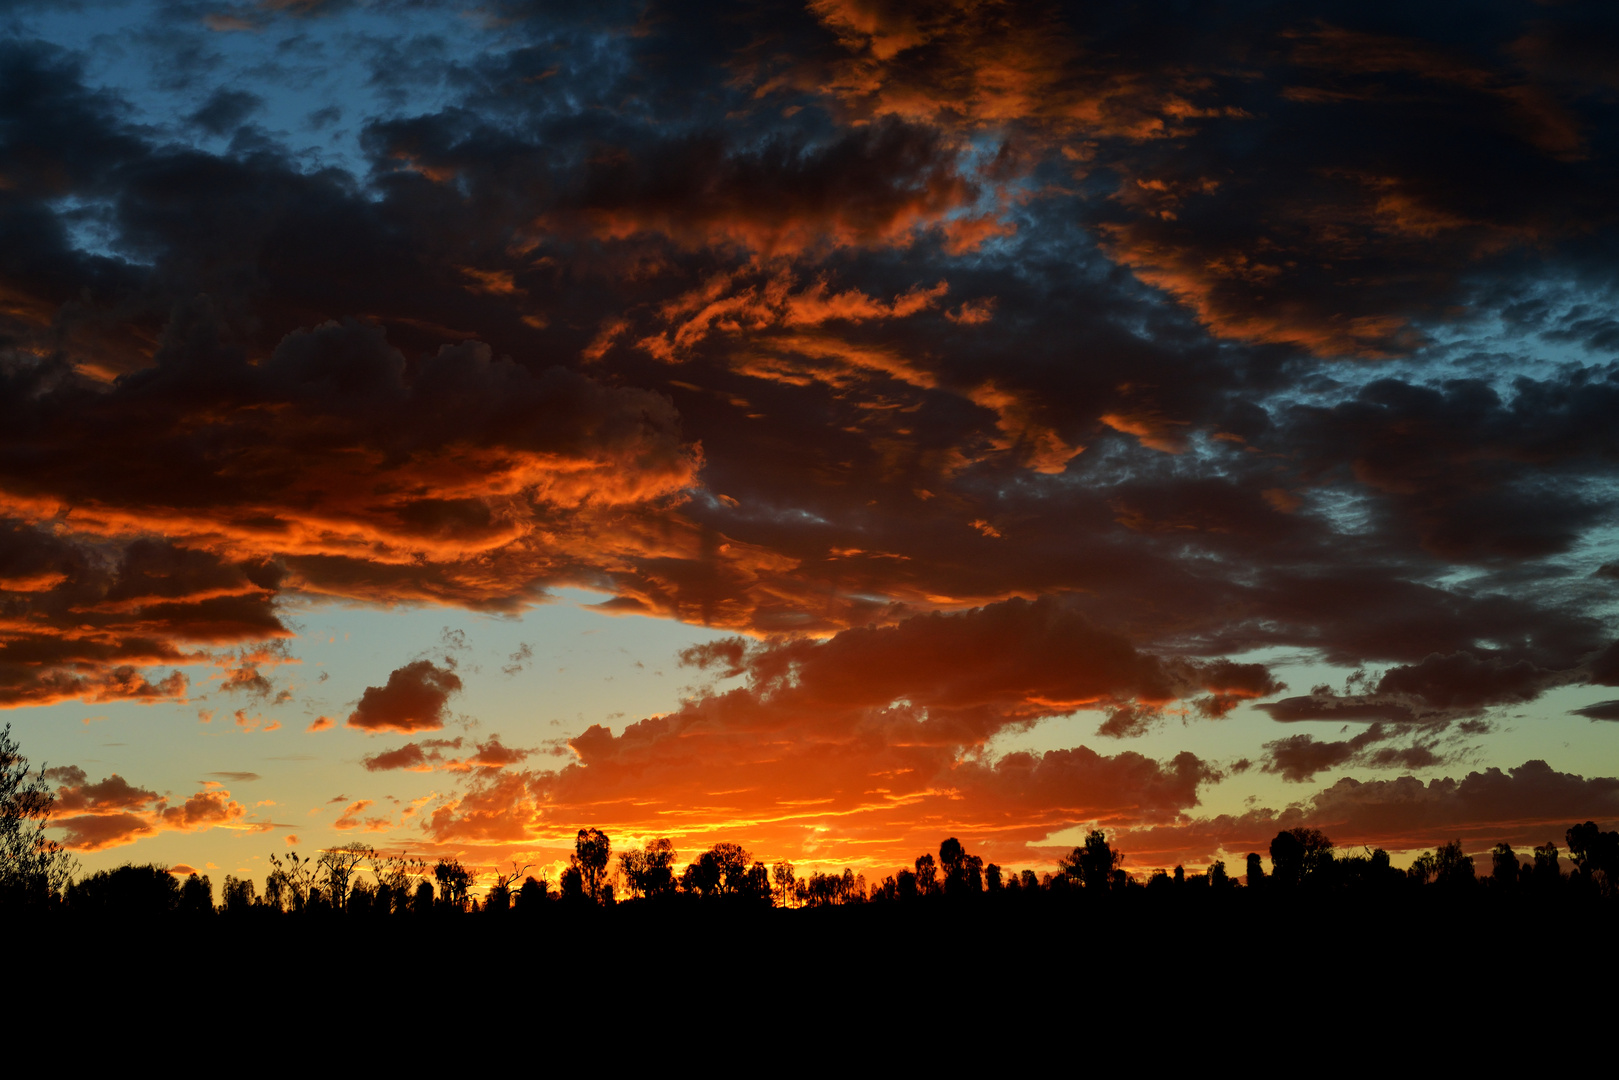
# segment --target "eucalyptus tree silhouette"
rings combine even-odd
[[[1491,882],[1494,887],[1502,889],[1511,889],[1517,885],[1521,871],[1520,861],[1510,844],[1503,842],[1496,844],[1492,851],[1492,865]]]
[[[1435,852],[1435,879],[1437,884],[1449,888],[1467,887],[1474,884],[1476,880],[1475,866],[1472,857],[1466,854],[1460,841],[1456,840],[1438,847]]]
[[[794,894],[794,888],[796,881],[794,866],[789,862],[783,860],[776,863],[773,868],[773,882],[783,908],[789,907]]]
[[[1270,845],[1272,873],[1278,884],[1297,885],[1318,877],[1332,861],[1333,844],[1321,831],[1300,826],[1279,832]]]
[[[570,868],[578,871],[582,892],[593,901],[600,903],[605,899],[604,890],[606,871],[610,859],[611,849],[609,838],[597,828],[578,830],[575,853],[570,858]]]
[[[496,882],[487,895],[485,903],[485,911],[492,913],[504,912],[510,908],[513,900],[513,886],[517,879],[525,874],[529,867],[525,865],[520,869],[513,859],[512,870],[509,874],[497,874]]]
[[[273,869],[266,879],[265,892],[265,902],[283,910],[302,912],[309,903],[315,882],[316,870],[313,859],[300,858],[294,850],[289,852],[285,863],[273,851],[268,857]]]
[[[1071,853],[1059,861],[1060,867],[1071,880],[1079,882],[1088,890],[1107,890],[1111,885],[1114,873],[1123,863],[1123,854],[1113,851],[1103,831],[1098,829],[1089,832],[1083,845],[1073,849]]]
[[[439,860],[434,869],[434,875],[441,904],[453,911],[465,911],[470,892],[471,876],[467,869],[455,859],[447,857]]]
[[[1582,882],[1597,889],[1605,895],[1612,895],[1619,887],[1619,831],[1602,832],[1594,822],[1588,821],[1570,827],[1565,834],[1570,860],[1574,864]]]
[[[951,837],[942,842],[940,849],[939,864],[944,872],[944,889],[947,894],[955,896],[972,895],[982,892],[983,884],[982,879],[983,863],[981,857],[968,854],[958,839]]]
[[[916,859],[914,864],[915,884],[917,894],[924,897],[936,894],[939,890],[939,885],[937,877],[937,865],[931,854],[924,854]]]
[[[1532,879],[1538,889],[1554,888],[1562,884],[1562,875],[1559,863],[1559,850],[1553,842],[1549,841],[1534,848],[1534,863]]]
[[[333,908],[340,911],[346,908],[354,872],[362,861],[375,858],[376,853],[370,846],[359,842],[355,842],[324,850],[318,857],[317,866],[322,875],[327,897]]]
[[[12,738],[9,722],[0,734],[0,907],[41,906],[63,891],[75,870],[76,862],[61,846],[44,836],[54,801],[44,778],[43,769],[29,777],[28,761]]]
[[[200,876],[193,871],[180,886],[177,910],[191,917],[205,917],[214,914],[212,885],[210,879],[205,875]]]
[[[654,899],[672,895],[677,883],[674,872],[677,853],[668,837],[648,841],[641,851],[631,850],[620,854],[620,865],[626,884],[634,896]]]

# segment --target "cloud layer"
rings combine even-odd
[[[270,681],[242,657],[288,637],[288,598],[517,612],[568,585],[607,594],[599,609],[717,626],[741,636],[689,659],[748,681],[617,732],[594,726],[572,740],[573,765],[525,773],[493,750],[424,739],[366,757],[368,772],[463,766],[466,787],[429,822],[435,836],[524,836],[584,807],[658,805],[664,821],[789,822],[797,805],[827,805],[876,834],[972,821],[1018,842],[1085,819],[1138,827],[1190,811],[1218,767],[1186,754],[1152,762],[1108,740],[1142,734],[1171,709],[1213,722],[1254,701],[1278,723],[1354,725],[1351,731],[1283,729],[1252,747],[1261,770],[1302,783],[1329,769],[1432,771],[1446,765],[1447,738],[1568,687],[1619,682],[1612,604],[1619,323],[1613,320],[1617,21],[1599,4],[1482,4],[1463,21],[1395,4],[1257,5],[1183,14],[1169,31],[1153,13],[1066,5],[820,0],[710,7],[493,5],[481,29],[430,3],[399,16],[457,34],[357,31],[370,13],[338,4],[141,14],[154,84],[121,88],[20,14],[0,49],[0,706],[188,699],[187,664],[219,664],[231,689],[264,698]],[[363,692],[347,726],[416,736],[442,728],[464,674],[418,659]],[[990,739],[1078,709],[1098,714],[1097,746],[987,760]],[[1288,655],[1356,672],[1347,685],[1285,688],[1265,657]],[[142,118],[163,93],[185,107]]]

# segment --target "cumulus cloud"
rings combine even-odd
[[[174,804],[168,796],[133,785],[116,773],[92,784],[82,769],[71,765],[50,770],[47,778],[59,782],[55,795],[51,828],[64,830],[63,844],[71,850],[92,852],[127,844],[165,830],[191,832],[219,826],[261,829],[269,825],[248,824],[246,808],[230,798],[230,792],[212,782],[180,804]],[[254,774],[223,774],[237,776]]]
[[[454,660],[447,658],[442,668],[429,660],[414,661],[394,670],[383,687],[367,687],[356,708],[347,719],[348,726],[371,732],[437,730],[443,726],[449,697],[463,688],[461,678],[455,671]]]

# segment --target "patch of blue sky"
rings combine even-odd
[[[127,120],[147,126],[165,139],[212,152],[227,150],[236,124],[211,129],[196,118],[219,90],[256,98],[243,102],[241,122],[252,121],[312,167],[338,166],[362,177],[369,166],[358,136],[366,120],[434,111],[455,100],[460,91],[446,75],[455,64],[476,68],[504,35],[449,7],[415,7],[403,12],[356,4],[317,18],[293,18],[266,12],[253,19],[220,19],[217,13],[187,6],[111,2],[78,6],[48,6],[24,13],[15,29],[68,49],[82,60],[87,85],[108,89],[129,109]]]
[[[587,606],[606,597],[585,590],[561,589],[553,603],[532,607],[512,618],[439,608],[383,608],[294,601],[283,610],[298,636],[288,642],[292,663],[260,668],[274,688],[265,698],[222,691],[222,669],[205,663],[180,668],[192,682],[186,703],[70,702],[12,711],[14,734],[33,765],[79,765],[93,783],[117,772],[132,784],[182,802],[210,779],[223,784],[254,820],[285,827],[232,840],[227,851],[284,850],[283,833],[299,834],[305,850],[354,838],[331,829],[340,797],[373,800],[372,816],[387,810],[396,822],[404,804],[455,787],[455,777],[445,773],[371,772],[359,768],[361,758],[426,738],[463,738],[465,750],[497,734],[506,747],[536,749],[525,767],[551,770],[573,760],[565,741],[597,723],[616,733],[644,718],[677,710],[686,697],[735,683],[679,664],[679,652],[694,645],[730,636],[728,632],[661,619],[606,615]],[[384,685],[392,671],[416,658],[442,662],[453,658],[464,688],[449,699],[449,720],[441,731],[369,734],[344,725],[366,687]],[[135,860],[193,861],[219,853],[219,836],[167,833],[81,858],[88,871]],[[371,842],[421,842],[412,825],[358,837]],[[327,730],[308,732],[310,723],[323,714],[336,720]],[[232,780],[226,773],[256,773],[257,780]],[[273,703],[282,689],[292,690],[290,702]]]
[[[67,196],[54,201],[52,208],[71,245],[81,251],[108,258],[136,261],[129,252],[120,249],[118,242],[118,231],[114,218],[114,207],[110,201],[101,199],[85,199],[78,196]]]

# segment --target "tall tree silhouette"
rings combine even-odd
[[[45,782],[43,768],[30,778],[28,762],[13,739],[9,722],[0,734],[0,906],[39,905],[60,894],[72,876],[76,864],[69,854],[45,835],[54,799]]]
[[[1070,879],[1080,882],[1088,890],[1105,890],[1110,887],[1114,873],[1122,864],[1124,854],[1113,851],[1103,831],[1098,829],[1088,833],[1084,844],[1073,849],[1069,855],[1060,860],[1060,866]]]
[[[1534,859],[1533,880],[1538,888],[1552,888],[1562,884],[1562,875],[1559,863],[1559,850],[1553,842],[1549,841],[1534,848]]]
[[[376,854],[370,846],[359,842],[355,842],[324,850],[316,861],[330,902],[335,910],[346,909],[353,874],[361,862],[374,858]]]
[[[1273,875],[1279,884],[1297,885],[1320,874],[1332,861],[1333,844],[1321,831],[1300,826],[1279,832],[1270,845]]]
[[[677,853],[668,837],[647,841],[642,851],[631,850],[620,855],[620,864],[626,884],[634,895],[651,899],[667,896],[673,893],[677,883],[674,871]]]
[[[1582,881],[1595,887],[1605,895],[1612,895],[1619,886],[1619,831],[1602,832],[1592,820],[1569,827],[1565,834],[1570,860],[1575,866]]]
[[[284,863],[273,851],[268,857],[273,869],[266,879],[265,898],[267,903],[284,910],[300,912],[305,909],[310,899],[316,876],[316,868],[312,859],[299,857],[293,849]]]
[[[1440,846],[1435,853],[1435,875],[1436,883],[1447,888],[1465,887],[1474,884],[1476,879],[1474,862],[1470,855],[1466,854],[1460,841],[1456,840]]]
[[[1495,887],[1505,889],[1515,887],[1520,876],[1520,861],[1510,844],[1504,842],[1496,844],[1491,853],[1492,861],[1491,881]]]
[[[577,834],[575,854],[570,857],[570,867],[578,872],[583,893],[597,903],[603,901],[606,872],[611,853],[609,837],[598,829],[580,829]]]
[[[773,882],[783,908],[789,907],[796,881],[794,866],[789,862],[783,860],[776,863],[773,868]]]
[[[916,859],[914,865],[915,882],[917,894],[921,896],[931,896],[940,891],[937,876],[937,866],[932,854],[924,854]]]
[[[471,876],[469,872],[458,860],[446,857],[439,860],[434,869],[434,875],[441,904],[454,911],[464,911],[470,894]]]

